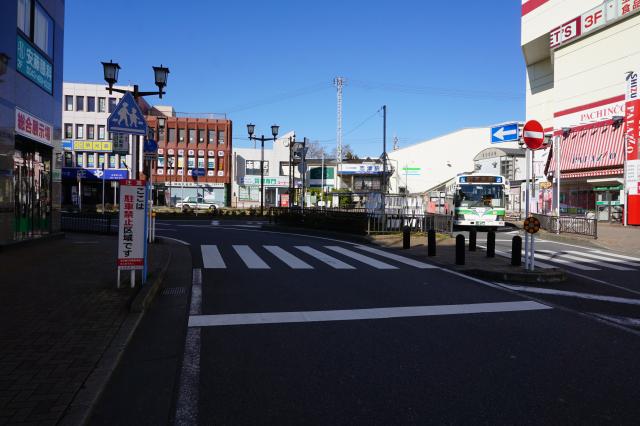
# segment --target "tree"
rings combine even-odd
[[[322,157],[324,153],[325,157],[327,155],[325,147],[321,145],[318,141],[309,141],[306,145],[308,149],[306,155],[306,159],[318,159]]]
[[[342,159],[345,160],[358,160],[359,156],[357,155],[349,144],[345,144],[342,148]],[[337,158],[337,148],[332,149],[332,156],[333,158]]]

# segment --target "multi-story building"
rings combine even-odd
[[[526,119],[537,119],[542,123],[547,133],[555,136],[555,151],[549,158],[547,169],[550,178],[556,178],[556,169],[559,161],[560,179],[559,207],[556,202],[553,208],[565,213],[582,214],[592,212],[601,220],[622,220],[625,208],[624,171],[625,156],[634,173],[627,173],[627,191],[630,195],[628,212],[640,222],[640,201],[638,193],[638,160],[637,139],[638,131],[637,106],[637,75],[640,70],[640,51],[637,47],[640,36],[640,2],[632,0],[522,0],[521,45],[527,69],[526,90]],[[629,150],[625,152],[625,131],[627,135]]]
[[[231,160],[232,146],[232,122],[221,114],[190,114],[176,113],[172,107],[162,106],[154,106],[146,117],[149,128],[153,131],[158,143],[158,156],[152,170],[152,179],[154,186],[154,202],[158,205],[173,205],[183,197],[202,195],[222,205],[230,205],[232,166]]]
[[[64,21],[65,0],[5,0],[0,3],[0,244],[13,241],[33,238],[60,230],[61,135]]]
[[[122,152],[114,152],[113,135],[107,131],[107,119],[118,103],[122,95],[115,92],[110,95],[103,84],[92,84],[63,82],[62,116],[63,146],[64,152],[62,174],[62,206],[92,207],[102,202],[104,188],[105,203],[116,204],[118,180],[129,178],[131,167],[131,144]],[[121,86],[120,89],[133,91],[133,87]],[[141,98],[138,102],[148,109],[146,102]]]

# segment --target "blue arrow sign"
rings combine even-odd
[[[518,127],[518,123],[511,123],[503,125],[494,127],[491,128],[491,143],[499,143],[513,141],[517,141],[519,137]]]
[[[197,168],[192,170],[191,175],[194,177],[205,176],[205,169],[203,168]]]
[[[144,115],[130,92],[126,92],[114,110],[110,115],[107,121],[107,127],[109,132],[113,132],[140,135],[147,135],[147,124],[145,120]]]
[[[144,148],[144,153],[157,153],[158,149],[158,145],[156,141],[151,139],[148,139],[144,141],[144,145],[143,150]]]

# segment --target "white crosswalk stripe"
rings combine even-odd
[[[536,251],[535,255],[535,259],[540,259],[569,266],[578,269],[588,271],[595,271],[600,269],[589,266],[581,265],[581,264],[549,255],[544,254],[538,251]],[[524,257],[524,252],[523,255]]]
[[[215,245],[201,245],[201,251],[203,263],[203,267],[209,269],[222,269],[226,268],[226,265],[217,246]]]
[[[563,259],[573,260],[577,262],[586,263],[596,265],[610,269],[626,271],[630,271],[635,269],[608,263],[602,261],[586,257],[573,255],[569,254],[565,254],[564,252],[558,253],[548,250],[540,250],[540,252],[555,255]]]
[[[617,258],[640,262],[640,258],[630,256],[622,255],[617,254],[600,250],[592,250],[590,252],[592,253],[596,253],[605,255]]]
[[[237,253],[245,264],[249,269],[270,269],[270,266],[265,263],[248,245],[234,245],[232,246]]]
[[[565,252],[572,254],[592,258],[610,263],[619,263],[630,266],[640,267],[640,263],[631,262],[633,261],[618,258],[610,257],[609,254],[605,255],[603,254],[599,254],[591,252],[584,252],[568,250]]]
[[[308,246],[294,246],[299,250],[332,267],[335,269],[356,269],[352,266],[336,258],[326,254],[320,251]]]
[[[266,245],[265,244],[264,248],[286,264],[293,269],[314,269],[312,266],[290,253],[278,246]]]
[[[337,246],[324,246],[328,249],[334,251],[343,255],[354,259],[361,262],[369,265],[377,269],[397,269],[397,267],[377,260],[353,251],[347,249],[343,247]]]
[[[437,268],[436,266],[422,262],[409,258],[391,253],[368,246],[358,245],[357,248],[374,254],[394,260],[398,262],[413,266],[420,269],[432,269]]]

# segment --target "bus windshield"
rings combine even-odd
[[[455,207],[503,207],[503,189],[502,185],[479,185],[467,184],[465,185],[460,185],[455,197]]]

